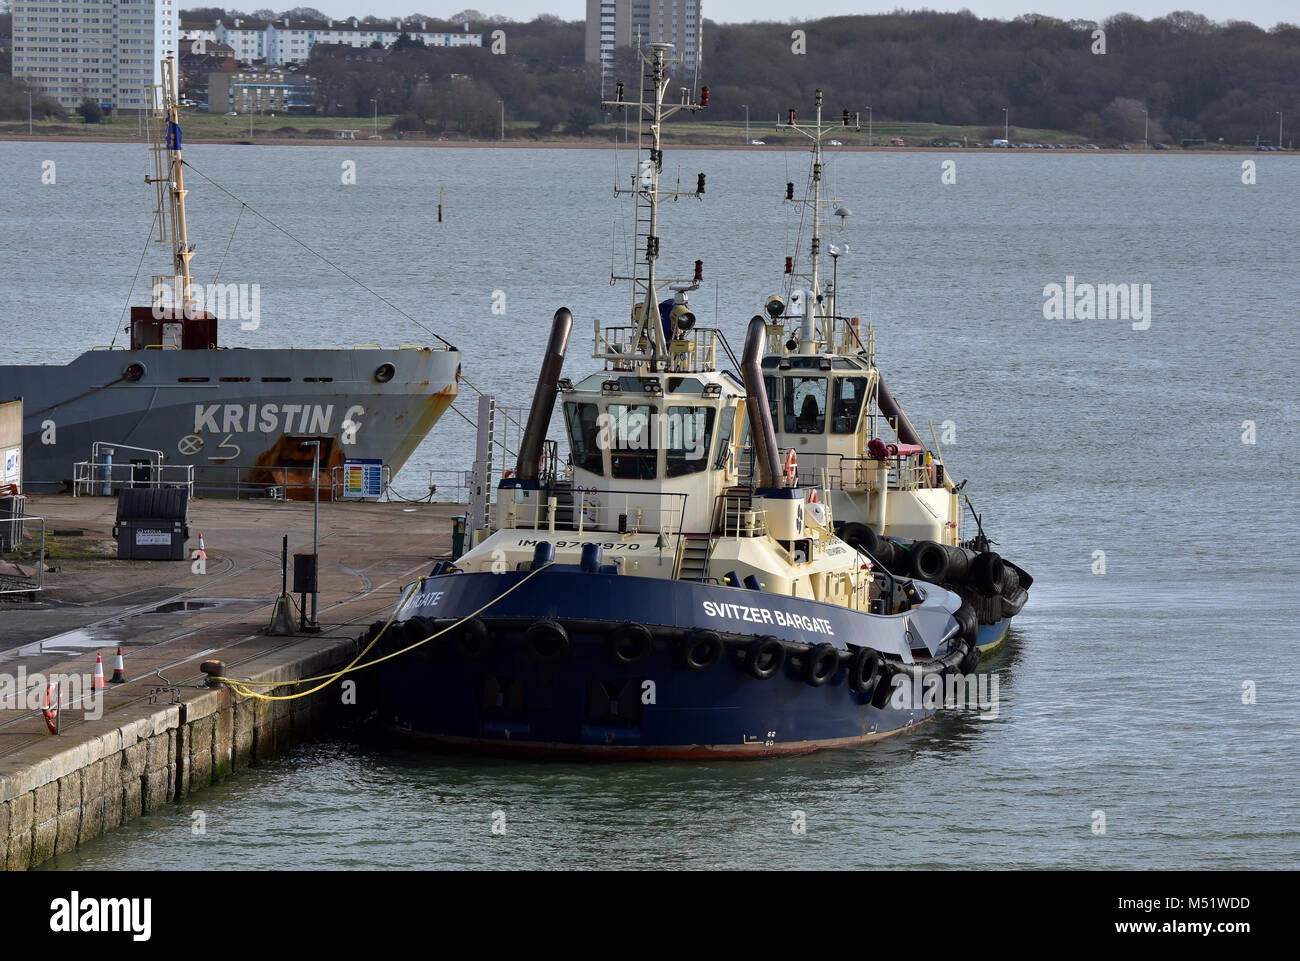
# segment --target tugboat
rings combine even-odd
[[[763,395],[762,355],[768,330],[762,317],[751,319],[742,362],[737,363],[720,331],[697,326],[687,297],[703,280],[701,260],[688,281],[659,278],[659,202],[682,192],[660,189],[662,121],[678,111],[700,109],[708,99],[665,105],[673,45],[654,42],[641,55],[645,76],[639,101],[624,102],[621,88],[606,108],[631,108],[640,119],[639,160],[631,185],[615,192],[635,197],[639,253],[630,326],[604,327],[596,320],[594,357],[603,367],[576,382],[560,376],[574,317],[568,309],[557,310],[513,475],[499,481],[495,504],[471,519],[471,548],[407,589],[388,620],[371,625],[362,657],[377,661],[378,716],[387,731],[447,749],[600,758],[745,758],[802,753],[865,742],[910,729],[934,714],[937,705],[904,696],[928,679],[972,671],[978,660],[975,614],[953,592],[882,571],[833,532],[832,510],[783,458]],[[563,469],[545,435],[558,396],[572,460]],[[719,347],[740,373],[719,369]],[[744,456],[748,430],[754,455]]]
[[[355,348],[233,349],[221,345],[218,316],[202,307],[190,270],[194,249],[187,230],[185,173],[174,60],[163,60],[163,84],[154,87],[154,165],[149,179],[157,204],[153,238],[171,247],[171,273],[153,277],[153,304],[131,308],[125,343],[90,349],[66,364],[0,365],[0,400],[24,399],[24,477],[28,492],[59,491],[72,485],[77,463],[91,464],[95,447],[120,447],[116,464],[94,464],[93,476],[117,486],[181,482],[193,474],[194,489],[215,496],[254,492],[281,485],[289,495],[310,498],[313,452],[303,442],[318,441],[324,495],[331,468],[343,466],[345,458],[379,461],[395,475],[458,394],[461,357],[454,347]],[[207,287],[227,304],[251,305],[252,295],[231,285]]]
[[[801,124],[793,108],[779,126],[810,138],[813,160],[804,197],[796,199],[794,183],[786,183],[786,200],[802,206],[811,234],[807,268],[800,271],[794,257],[786,257],[783,293],[769,296],[764,306],[768,319],[764,382],[778,445],[796,451],[799,481],[821,485],[836,520],[836,534],[896,575],[939,584],[961,595],[977,613],[979,650],[988,653],[1004,641],[1010,621],[1025,605],[1033,577],[995,552],[964,490],[966,482],[954,483],[944,464],[937,437],[931,428],[932,449],[928,447],[885,383],[875,363],[875,334],[869,325],[864,334],[858,317],[842,316],[837,311],[837,263],[848,247],[829,242],[823,213],[829,209],[842,225],[851,212],[837,201],[823,198],[825,174],[821,142],[838,128],[822,124],[823,91],[816,90],[814,122]],[[960,534],[964,503],[978,526],[975,536],[965,541]],[[823,242],[832,260],[831,281],[825,283]],[[857,125],[857,116],[845,110],[840,126]]]

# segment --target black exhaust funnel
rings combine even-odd
[[[761,369],[761,362],[764,351],[767,331],[763,316],[754,316],[749,323],[741,367],[747,395],[746,401],[752,442],[754,447],[754,460],[760,488],[770,489],[782,486],[778,450]]]
[[[565,307],[555,312],[551,331],[516,463],[515,476],[521,480],[537,480],[542,447],[546,437],[558,390],[558,384],[573,320],[571,311]]]

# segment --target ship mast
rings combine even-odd
[[[162,83],[151,87],[154,108],[150,118],[153,138],[154,174],[145,181],[154,185],[156,197],[156,241],[169,244],[172,249],[172,275],[154,276],[153,295],[154,307],[170,306],[181,311],[178,316],[191,317],[195,308],[190,269],[190,261],[194,254],[194,247],[188,242],[185,203],[186,192],[183,182],[182,138],[179,120],[176,70],[174,57],[167,57],[161,63]]]
[[[658,208],[662,200],[685,195],[701,198],[704,190],[704,175],[699,173],[696,191],[660,190],[660,178],[663,170],[662,123],[680,111],[696,112],[707,106],[708,88],[703,86],[699,103],[690,102],[686,88],[682,89],[680,103],[665,106],[664,100],[670,78],[668,69],[683,62],[672,54],[674,47],[672,43],[654,42],[638,53],[644,70],[639,101],[624,100],[624,83],[617,82],[615,100],[601,102],[606,110],[622,108],[635,110],[638,118],[638,161],[631,188],[615,186],[615,196],[635,195],[635,237],[638,250],[643,256],[630,276],[611,275],[611,283],[621,280],[633,282],[633,342],[639,355],[649,348],[648,365],[652,372],[670,356],[659,313],[656,267],[659,257]],[[680,281],[670,285],[678,294],[697,288],[701,279],[699,262],[692,282]]]
[[[815,92],[815,119],[813,124],[802,124],[797,121],[797,111],[793,108],[788,111],[786,123],[777,125],[804,135],[811,140],[813,158],[810,189],[811,195],[796,201],[793,195],[793,185],[788,185],[786,199],[809,207],[812,215],[812,235],[810,247],[810,269],[806,272],[795,272],[792,265],[788,271],[791,288],[796,277],[807,280],[812,301],[804,305],[804,321],[799,342],[800,353],[815,353],[818,341],[829,343],[832,335],[830,320],[835,317],[835,288],[832,284],[827,292],[823,292],[820,269],[823,222],[821,218],[822,207],[835,201],[821,199],[824,167],[822,156],[822,140],[835,128],[822,126],[823,92],[819,88]],[[859,129],[858,114],[844,110],[840,126]],[[839,207],[834,214],[842,219],[850,214],[847,208]]]

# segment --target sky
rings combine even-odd
[[[1121,11],[1149,19],[1177,10],[1191,10],[1215,21],[1248,20],[1268,29],[1279,22],[1300,23],[1300,0],[954,0],[807,0],[798,4],[789,0],[701,0],[705,17],[719,22],[788,21],[799,16],[810,20],[835,15],[889,12],[897,8],[948,11],[967,9],[983,18],[1011,19],[1029,11],[1058,18],[1100,21]],[[465,0],[459,5],[413,0],[300,0],[302,6],[313,6],[334,17],[373,15],[392,18],[420,11],[433,16],[450,16],[465,9],[476,9],[488,15],[498,15],[526,21],[541,13],[551,13],[569,21],[585,19],[586,0]]]

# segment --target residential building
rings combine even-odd
[[[609,76],[613,68],[614,52],[617,48],[634,46],[638,43],[667,42],[675,44],[675,54],[683,59],[682,69],[689,75],[697,74],[702,62],[702,0],[587,0],[585,59],[589,62],[601,62],[603,75]]]
[[[161,60],[177,53],[176,0],[13,0],[13,75],[35,86],[67,108],[79,106],[84,99],[90,99],[106,110],[146,108],[153,103],[149,87],[161,83]]]
[[[208,96],[209,112],[224,113],[234,111],[240,114],[304,112],[312,109],[312,86],[298,73],[269,68],[257,70],[212,73],[208,77]]]
[[[338,44],[357,48],[390,47],[404,31],[412,40],[420,40],[427,46],[442,47],[482,46],[482,35],[468,32],[452,33],[427,31],[427,21],[395,20],[392,25],[362,24],[354,17],[350,21],[285,19],[270,22],[235,19],[231,26],[218,21],[213,24],[186,24],[181,35],[186,38],[208,38],[230,45],[237,60],[247,63],[263,62],[272,67],[307,62],[316,44]]]

